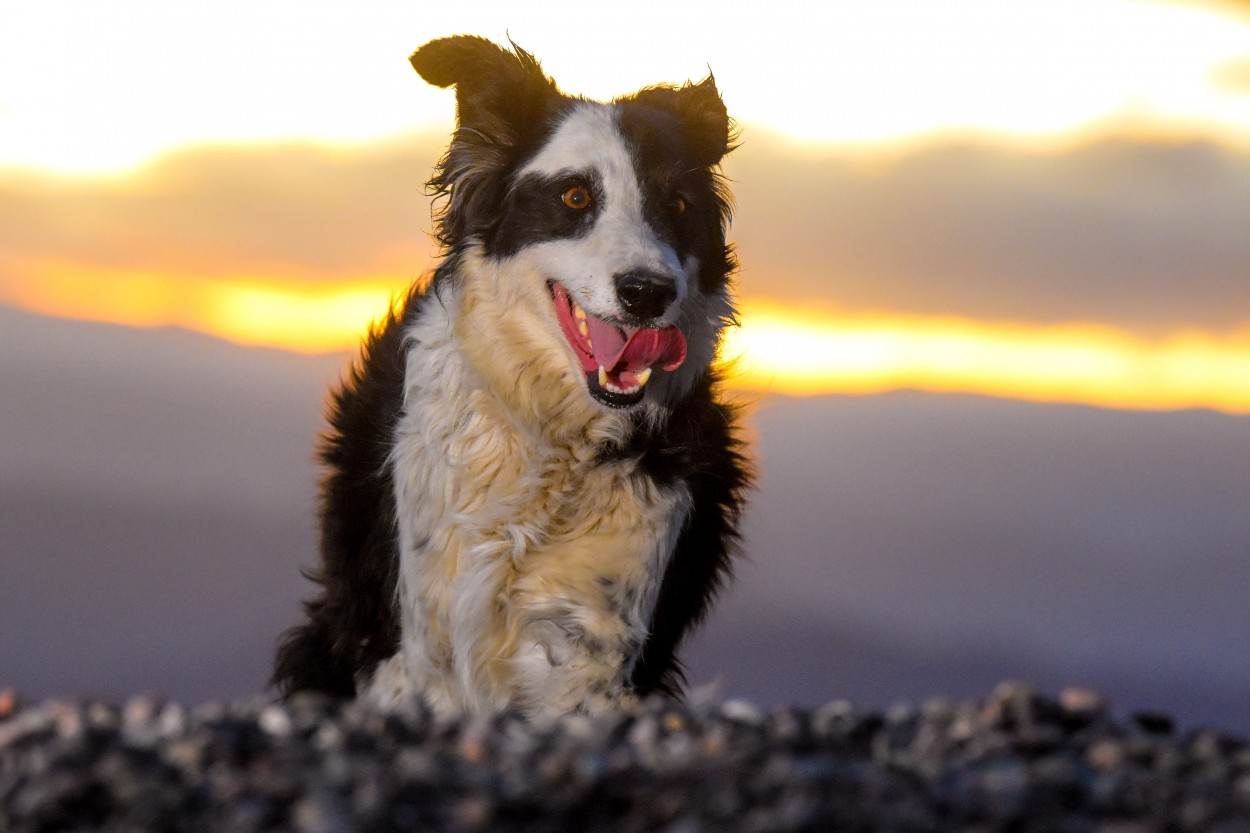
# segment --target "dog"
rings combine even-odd
[[[675,651],[725,583],[739,549],[739,514],[751,475],[734,408],[723,400],[714,360],[723,329],[735,320],[730,284],[737,264],[726,237],[732,205],[719,165],[736,138],[715,81],[650,87],[606,104],[563,94],[529,52],[468,35],[430,41],[410,58],[421,78],[438,87],[455,87],[458,126],[427,187],[435,199],[435,236],[443,249],[439,265],[373,326],[347,378],[332,395],[322,451],[321,564],[312,575],[320,594],[305,604],[307,619],[279,642],[272,682],[285,694],[310,689],[393,709],[423,702],[440,714],[512,709],[531,715],[618,710],[650,694],[680,696],[685,679]]]

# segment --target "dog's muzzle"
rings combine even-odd
[[[666,371],[675,370],[685,361],[687,349],[686,337],[678,327],[648,328],[632,327],[597,317],[586,312],[559,283],[552,283],[551,288],[556,315],[561,330],[586,374],[589,392],[598,401],[610,407],[627,408],[642,402],[644,390],[656,367]],[[646,273],[631,273],[618,280],[618,293],[622,285],[627,285],[635,307],[645,311],[659,306],[661,314],[676,296],[676,287],[662,287]],[[622,303],[632,316],[636,314],[622,294]],[[655,318],[655,314],[638,317]]]

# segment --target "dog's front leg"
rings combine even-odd
[[[636,701],[629,682],[647,639],[660,585],[688,509],[688,494],[683,490],[665,490],[627,472],[603,469],[579,485],[576,515],[563,506],[563,517],[575,518],[518,562],[504,605],[510,638],[505,652],[514,702],[532,712],[604,711],[624,707]]]
[[[637,701],[628,684],[633,665],[641,649],[642,636],[625,621],[611,613],[587,608],[575,609],[564,607],[535,614],[525,629],[512,664],[518,702],[529,712],[558,714],[576,711],[595,713],[631,707]]]

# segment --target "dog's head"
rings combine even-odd
[[[482,38],[463,36],[432,41],[412,55],[412,65],[428,83],[456,89],[458,127],[430,185],[445,200],[435,232],[454,260],[473,259],[493,266],[496,275],[526,275],[529,295],[540,294],[545,331],[596,402],[612,408],[631,408],[647,399],[663,406],[682,396],[707,369],[714,356],[721,329],[733,314],[726,287],[734,262],[724,239],[730,209],[717,167],[731,145],[731,124],[712,77],[697,84],[652,87],[605,104],[563,95],[530,54],[516,47],[509,52]]]

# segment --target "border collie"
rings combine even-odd
[[[735,317],[728,286],[735,263],[725,237],[731,208],[718,166],[731,147],[731,122],[713,81],[647,88],[605,104],[562,94],[529,53],[462,35],[429,42],[410,58],[421,78],[438,87],[455,87],[458,127],[428,186],[438,200],[435,221],[444,259],[368,336],[359,359],[331,400],[323,460],[320,595],[306,603],[307,621],[283,636],[272,681],[282,691],[319,690],[394,709],[423,700],[440,713],[514,708],[533,715],[618,708],[654,691],[679,696],[683,680],[675,651],[726,578],[736,546],[740,500],[750,478],[730,406],[719,399],[714,359],[722,330]]]

